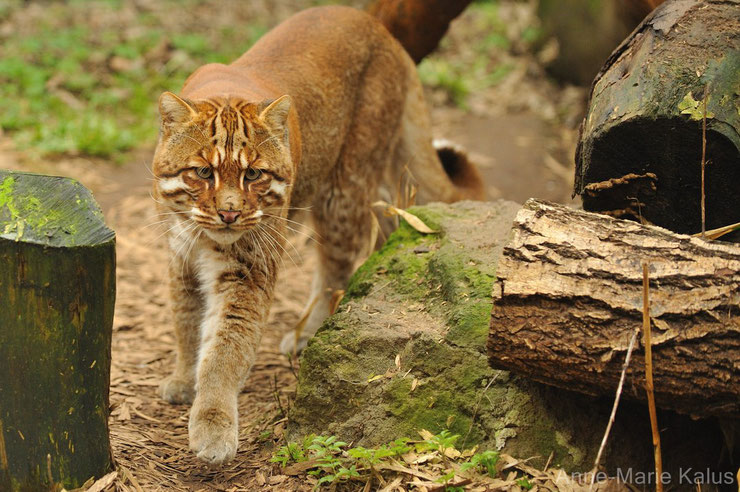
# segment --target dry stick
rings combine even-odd
[[[708,87],[708,83],[704,88],[703,107],[702,130],[702,148],[701,171],[701,223],[702,229],[701,236],[704,240],[706,231],[705,204],[705,176],[706,154],[706,129],[707,109]]]
[[[601,443],[594,465],[591,476],[591,480],[589,490],[591,490],[594,484],[597,470],[601,457],[606,445],[611,428],[614,422],[624,383],[626,377],[626,373],[631,357],[632,352],[638,335],[640,331],[640,326],[638,325],[635,329],[629,343],[626,355],[617,389],[613,406],[606,430]]]
[[[662,479],[662,464],[660,440],[654,394],[653,376],[652,367],[651,334],[649,307],[649,289],[648,264],[644,262],[643,267],[643,343],[645,351],[645,361],[646,391],[647,395],[654,450],[654,454],[656,477],[656,492],[662,492],[663,488]]]

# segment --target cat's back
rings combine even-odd
[[[395,57],[405,57],[405,52],[393,37],[378,20],[363,11],[344,6],[323,6],[308,9],[294,15],[267,33],[249,50],[231,65],[244,67],[259,64],[267,60],[273,65],[290,64],[301,66],[333,67],[339,70],[352,66],[372,55],[387,52]]]

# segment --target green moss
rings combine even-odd
[[[408,436],[415,435],[418,430],[425,429],[435,433],[448,428],[452,433],[463,435],[467,433],[471,426],[472,421],[471,417],[460,412],[459,403],[459,397],[454,387],[442,390],[436,385],[428,384],[419,386],[412,392],[410,379],[397,377],[386,385],[389,412],[402,421],[401,433]]]
[[[113,238],[113,232],[105,227],[102,214],[89,191],[73,179],[7,171],[0,171],[0,235],[16,241],[24,240],[47,245],[71,246],[82,245],[97,241],[104,242]]]
[[[369,257],[351,278],[343,302],[368,295],[372,289],[389,282],[393,284],[391,289],[400,293],[409,295],[416,299],[423,298],[427,290],[426,286],[420,283],[426,270],[427,258],[414,252],[414,249],[422,245],[431,249],[438,240],[437,235],[423,235],[403,221],[397,230],[392,233],[382,248]]]
[[[485,353],[486,342],[489,332],[489,326],[492,306],[490,299],[484,299],[468,298],[459,305],[452,309],[448,318],[450,328],[446,335],[446,340],[453,344],[478,350],[482,353]]]
[[[723,97],[710,98],[707,103],[707,111],[716,114],[719,120],[730,123],[730,125],[720,125],[713,121],[707,122],[711,127],[725,135],[737,145],[740,146],[740,52],[730,51],[718,60],[709,60],[706,71],[702,75],[701,80],[702,84],[712,84],[711,91]],[[703,93],[695,94],[696,98],[701,99]]]
[[[487,359],[477,352],[456,348],[428,336],[419,336],[402,354],[402,360],[409,361],[409,374],[406,378],[396,377],[385,384],[384,390],[389,412],[402,422],[403,430],[411,433],[423,428],[435,433],[447,428],[454,433],[468,436],[466,446],[479,444],[488,433],[493,433],[494,429],[480,419],[477,410],[487,383],[497,373],[488,366]],[[418,378],[418,386],[411,392],[411,382],[413,377]]]

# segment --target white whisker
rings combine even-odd
[[[287,228],[294,232],[302,235],[310,239],[320,245],[321,243],[311,235],[314,234],[320,239],[324,239],[314,229],[302,223],[291,220],[284,217],[279,216],[266,213],[264,215],[268,217],[285,221],[285,222],[297,225],[301,227],[304,227],[309,230],[312,234],[307,233],[298,229],[293,228],[285,224]]]
[[[302,259],[300,253],[288,240],[282,233],[268,223],[262,223],[262,225],[268,228],[273,231],[281,237],[286,243],[290,245],[290,246],[297,255],[300,262],[302,262]],[[295,261],[292,256],[285,248],[282,244],[273,238],[271,238],[283,251],[291,260],[296,267],[298,267],[298,265]]]

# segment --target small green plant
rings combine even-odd
[[[497,472],[496,465],[499,459],[499,453],[488,450],[473,455],[469,461],[461,465],[461,470],[476,469],[492,478],[496,478]]]
[[[533,488],[534,484],[533,484],[529,481],[527,477],[522,477],[516,481],[517,484],[524,489],[529,490]]]
[[[330,485],[355,481],[368,483],[388,470],[402,470],[421,453],[425,454],[424,463],[431,463],[435,481],[443,485],[446,491],[463,491],[463,487],[453,485],[453,480],[461,474],[466,479],[488,480],[497,476],[496,466],[500,456],[496,451],[484,451],[474,454],[470,451],[462,452],[454,447],[460,436],[444,430],[435,435],[425,431],[420,431],[424,440],[412,442],[407,439],[399,439],[375,448],[361,447],[349,447],[335,436],[324,436],[308,435],[300,442],[292,442],[280,447],[270,460],[284,468],[293,463],[307,463],[307,474],[315,479],[315,489]],[[521,482],[520,485],[526,489],[529,482]],[[462,456],[470,456],[469,460],[462,462]]]
[[[270,461],[275,463],[279,463],[284,468],[288,463],[295,462],[302,462],[307,460],[303,447],[296,443],[289,443],[286,445],[280,447]]]
[[[442,430],[439,434],[431,436],[422,443],[422,449],[429,450],[435,450],[440,452],[444,456],[448,450],[455,448],[455,442],[459,439],[460,435],[453,434],[446,430]]]

